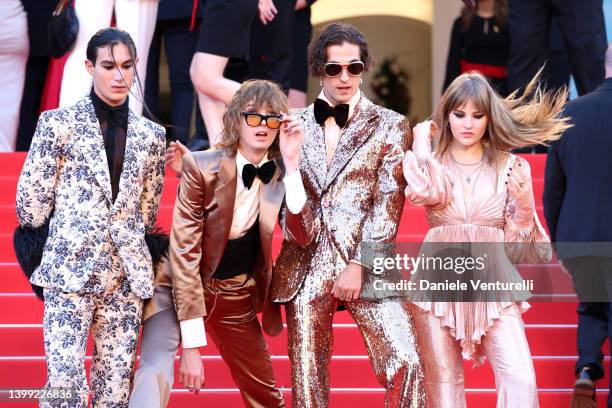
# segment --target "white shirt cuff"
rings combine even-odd
[[[182,348],[195,348],[205,346],[207,343],[204,325],[204,321],[202,317],[180,321],[180,326],[182,342]]]
[[[283,178],[283,182],[285,186],[286,194],[286,204],[288,209],[292,214],[296,214],[300,213],[306,201],[306,195],[299,170],[297,170]]]

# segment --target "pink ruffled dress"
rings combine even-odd
[[[441,160],[436,159],[431,151],[431,144],[428,139],[416,137],[412,151],[408,151],[404,160],[404,172],[407,182],[406,196],[410,198],[413,204],[426,206],[430,228],[424,240],[424,247],[430,242],[511,243],[494,246],[499,249],[488,254],[485,272],[488,281],[518,281],[522,279],[513,264],[549,262],[552,252],[549,239],[536,214],[535,208],[530,211],[517,211],[514,201],[507,191],[507,172],[519,170],[525,181],[532,183],[528,161],[509,153],[503,153],[499,172],[486,162],[469,182],[473,185],[470,197],[465,197],[463,175],[448,154]],[[468,302],[418,301],[414,304],[440,318],[442,325],[448,327],[452,336],[460,342],[464,359],[473,359],[478,365],[484,361],[479,348],[482,339],[503,310],[516,304],[522,313],[530,307],[527,302],[505,300]],[[516,299],[529,297],[517,293]]]

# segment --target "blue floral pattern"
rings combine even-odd
[[[160,126],[129,111],[125,156],[118,195],[112,203],[110,178],[102,134],[90,97],[85,97],[73,106],[45,112],[40,117],[34,138],[19,180],[16,201],[17,217],[21,226],[39,227],[50,218],[49,233],[40,265],[30,278],[31,283],[46,288],[55,288],[67,292],[78,292],[90,278],[105,243],[112,243],[117,249],[132,291],[141,298],[152,297],[154,284],[151,257],[144,239],[145,231],[152,229],[157,217],[163,184],[165,145],[165,130]]]
[[[47,363],[47,388],[64,388],[73,392],[70,399],[40,400],[40,408],[86,408],[90,389],[92,393],[92,407],[117,408],[127,408],[137,348],[143,301],[132,292],[116,251],[106,244],[105,251],[92,276],[82,290],[77,293],[66,293],[54,288],[44,289],[45,307],[43,325],[45,350]],[[90,375],[90,388],[88,387],[85,372],[86,349],[88,334],[91,330],[94,340],[94,347]]]

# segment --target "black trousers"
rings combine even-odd
[[[199,29],[190,30],[190,19],[178,19],[176,20],[158,21],[149,53],[145,90],[145,102],[153,115],[158,117],[159,89],[159,70],[161,54],[161,44],[163,40],[168,65],[171,96],[170,120],[171,126],[168,132],[170,140],[178,140],[185,145],[189,140],[189,134],[194,106],[195,97],[194,88],[189,73],[190,64],[194,54],[199,35]],[[200,112],[196,108],[196,133],[195,137],[206,138]]]
[[[306,93],[308,86],[308,73],[307,52],[308,46],[312,36],[311,11],[310,6],[296,12],[295,17],[293,35],[293,46],[291,60],[291,70],[290,89],[295,89]]]
[[[509,76],[508,81],[509,89],[512,90],[525,87],[544,63],[548,54],[550,25],[552,15],[556,18],[562,33],[572,72],[580,95],[590,92],[600,85],[605,75],[605,65],[604,61],[607,45],[602,0],[512,0],[508,2],[509,12],[509,25],[511,41],[511,48],[508,72]]]
[[[604,376],[604,372],[602,347],[605,342],[606,338],[612,338],[612,325],[610,321],[612,310],[612,258],[600,257],[585,257],[568,258],[562,261],[572,275],[574,287],[579,299],[577,340],[578,360],[576,364],[576,374],[582,367],[589,366],[593,379],[599,379]],[[612,407],[612,394],[608,395],[608,407]],[[609,388],[612,389],[612,380]]]
[[[264,26],[258,16],[253,23],[251,30],[250,61],[234,58],[230,58],[222,76],[240,83],[250,79],[266,79],[278,83],[287,94],[291,85],[293,49],[294,45],[293,36],[295,17],[295,0],[281,0],[274,3],[278,11],[273,21]]]
[[[16,151],[28,151],[33,137],[38,119],[42,95],[50,62],[50,57],[48,56],[30,56],[27,62],[23,97],[21,102],[18,131],[16,143]]]
[[[265,26],[258,17],[254,21],[251,32],[251,53],[248,71],[249,79],[266,79],[276,81],[287,93],[291,86],[291,80],[293,41],[293,29],[295,18],[295,0],[280,0],[274,2],[278,12],[274,20]]]

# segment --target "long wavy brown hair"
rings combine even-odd
[[[487,118],[487,129],[482,139],[485,149],[486,160],[492,165],[500,163],[500,152],[509,152],[515,149],[540,144],[546,144],[559,138],[565,130],[570,127],[569,118],[562,118],[561,113],[568,96],[566,87],[554,92],[545,92],[538,83],[542,68],[527,86],[520,97],[517,90],[504,99],[494,91],[484,76],[475,72],[465,73],[456,78],[445,91],[432,117],[438,127],[436,155],[441,159],[448,152],[453,139],[448,117],[452,111],[471,102],[476,110],[483,112]]]
[[[234,157],[237,150],[240,137],[240,124],[243,119],[242,114],[247,108],[254,111],[262,107],[266,107],[274,114],[288,113],[289,106],[287,97],[282,90],[279,85],[271,81],[265,80],[248,80],[243,83],[235,94],[230,102],[226,111],[223,116],[223,123],[224,127],[222,132],[220,141],[214,147],[218,149],[224,149],[226,153],[229,157]],[[279,141],[277,132],[277,136],[268,150],[268,158],[273,159],[280,157]]]

